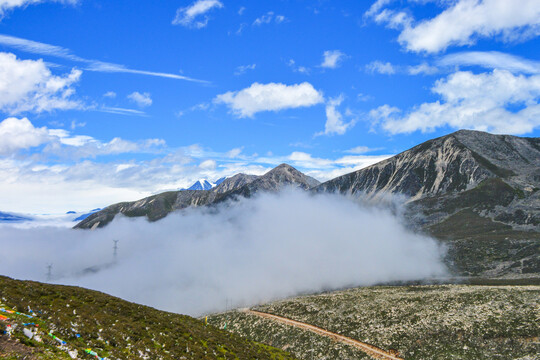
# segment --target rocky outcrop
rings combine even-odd
[[[220,184],[215,188],[213,190],[214,192],[219,193],[224,193],[241,187],[252,182],[259,177],[255,175],[248,175],[240,173],[226,179]]]

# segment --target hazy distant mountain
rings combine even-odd
[[[75,218],[73,221],[81,221],[85,219],[89,216],[101,210],[101,208],[96,208],[87,213],[81,215]]]
[[[30,221],[33,219],[28,217],[13,214],[4,212],[0,212],[0,222],[15,222]]]
[[[315,191],[360,195],[375,198],[389,193],[409,196],[405,214],[411,225],[428,232],[449,243],[449,261],[454,269],[461,273],[486,276],[527,276],[540,273],[540,190],[540,138],[526,138],[504,135],[494,135],[483,132],[463,130],[431,140],[374,165],[328,181],[318,186]]]
[[[185,190],[162,193],[133,202],[125,202],[112,205],[90,216],[75,226],[75,228],[89,229],[104,226],[114,219],[116,215],[120,213],[126,216],[133,217],[145,216],[148,220],[153,221],[159,220],[171,212],[192,206],[204,206],[234,199],[239,196],[248,197],[262,191],[276,191],[289,186],[308,189],[319,184],[317,180],[303,174],[289,165],[282,164],[261,176],[238,174],[224,180],[217,186],[209,190]]]

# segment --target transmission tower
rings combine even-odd
[[[113,257],[115,263],[117,261],[117,257],[118,245],[119,240],[113,240],[114,242],[113,253]]]
[[[51,281],[52,277],[52,266],[53,266],[52,264],[48,264],[47,267],[47,281]]]

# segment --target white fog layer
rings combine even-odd
[[[48,227],[24,229],[5,226],[0,229],[0,246],[10,252],[0,260],[0,274],[20,279],[47,281],[47,264],[52,264],[51,282],[85,287],[161,309],[195,316],[225,309],[227,300],[230,306],[239,307],[302,293],[352,286],[368,285],[389,281],[421,279],[444,275],[446,270],[441,260],[443,250],[434,239],[409,232],[390,211],[363,206],[349,199],[335,195],[311,195],[297,191],[286,191],[279,195],[268,194],[215,209],[199,208],[171,214],[162,220],[151,223],[142,218],[132,219],[118,217],[105,228],[93,231]],[[119,240],[116,262],[113,257],[113,240]]]

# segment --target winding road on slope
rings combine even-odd
[[[268,319],[288,325],[310,331],[323,336],[329,337],[339,342],[353,346],[369,355],[370,356],[376,359],[391,360],[405,360],[389,352],[358,340],[354,339],[325,330],[316,326],[294,320],[276,315],[271,314],[248,309],[244,309],[242,312],[256,316]]]

